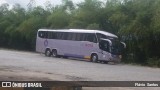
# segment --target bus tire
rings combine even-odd
[[[52,52],[53,57],[58,57],[57,50],[55,49],[53,49]]]
[[[91,57],[91,61],[93,62],[97,62],[98,60],[98,55],[96,54],[92,54]]]
[[[102,63],[107,64],[108,64],[109,61],[102,61]]]
[[[45,56],[50,57],[51,55],[51,51],[48,47],[45,51]]]

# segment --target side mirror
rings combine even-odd
[[[120,43],[123,45],[124,49],[126,48],[126,44],[123,42]]]

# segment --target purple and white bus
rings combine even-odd
[[[80,58],[94,62],[100,61],[104,61],[109,62],[109,61],[120,62],[122,57],[122,52],[125,47],[126,47],[125,43],[119,41],[117,36],[113,34],[106,32],[98,30],[94,30],[76,29],[65,29],[55,30],[43,29],[39,29],[37,33],[36,47],[36,51],[42,53],[43,53],[47,56],[51,56],[51,55],[55,57],[61,56],[66,58],[69,57]]]

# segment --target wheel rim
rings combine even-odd
[[[55,51],[53,51],[53,56],[56,57],[57,56],[57,52]]]
[[[94,62],[98,61],[97,60],[97,56],[95,55],[93,55],[92,60]]]
[[[51,51],[47,50],[46,55],[49,56],[50,56],[50,52]]]
[[[45,53],[45,57],[46,56],[50,57],[51,53],[49,49],[47,49]]]

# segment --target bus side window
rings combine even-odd
[[[47,40],[48,36],[48,32],[47,31],[43,32],[45,33],[44,35],[44,39],[45,37]]]
[[[39,31],[38,33],[38,37],[43,38],[44,38],[44,31]]]
[[[39,31],[38,37],[39,36],[41,38],[48,38],[48,32],[44,31]]]
[[[92,34],[90,32],[87,36],[87,41],[88,41],[92,42],[97,43],[96,37],[95,34]]]
[[[97,34],[97,37],[99,42],[101,38],[107,39],[107,36],[104,35],[99,33],[95,33]]]
[[[67,38],[68,36],[67,40],[71,40],[76,41],[77,36],[76,35],[78,34],[70,32],[69,31]]]
[[[75,42],[76,38],[76,33],[72,33],[72,40],[74,40]]]
[[[39,31],[38,34],[39,37],[42,38],[48,38],[48,33],[45,31]]]
[[[102,40],[100,40],[99,45],[100,49],[105,51],[109,52],[109,42]]]
[[[72,40],[72,33],[70,31],[68,34],[67,40]]]
[[[57,32],[56,35],[56,39],[60,39],[61,41],[63,34],[62,32]]]
[[[52,39],[52,32],[48,32],[48,39]]]
[[[68,34],[68,32],[63,32],[62,35],[62,40],[67,40]]]
[[[85,40],[86,38],[86,34],[84,33],[79,34],[81,35],[80,41],[87,41]]]
[[[50,38],[55,39],[56,39],[56,32],[52,32],[52,37]]]
[[[82,34],[80,33],[76,33],[76,41],[81,41]]]
[[[96,43],[97,43],[97,39],[96,34],[93,34],[93,42]]]
[[[48,32],[48,39],[55,39],[55,32]]]

